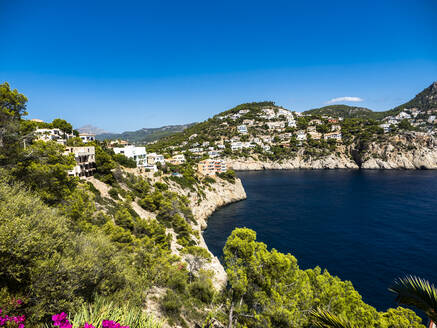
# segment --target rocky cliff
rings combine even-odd
[[[383,142],[372,142],[363,146],[358,143],[354,143],[348,147],[339,147],[336,152],[322,157],[317,157],[305,156],[302,152],[298,152],[295,157],[278,161],[261,160],[255,157],[229,159],[229,164],[232,169],[237,171],[244,170],[269,170],[292,169],[404,169],[437,169],[437,140],[431,136],[413,132],[408,134],[395,136],[388,139]]]
[[[428,136],[411,135],[398,136],[390,141],[389,143],[371,143],[367,148],[363,155],[361,166],[364,169],[437,169],[437,140]]]
[[[191,209],[195,219],[195,222],[191,224],[193,229],[199,232],[199,237],[198,245],[209,251],[212,257],[212,261],[203,265],[201,268],[214,271],[213,284],[218,289],[223,288],[227,280],[225,271],[218,258],[210,252],[204,240],[202,231],[206,229],[208,217],[218,208],[234,202],[242,200],[246,198],[246,193],[242,184],[241,180],[237,178],[234,183],[215,177],[215,182],[202,189],[203,194],[196,193],[183,188],[172,180],[168,182],[170,190],[186,196],[189,200],[191,205]],[[183,248],[176,243],[176,238],[174,236],[172,246],[171,246],[173,253],[185,258],[191,256],[186,254],[180,254],[179,250]],[[155,182],[160,181],[160,178],[150,177]],[[168,233],[175,234],[169,230]]]

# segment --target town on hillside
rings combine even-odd
[[[348,151],[351,145],[359,141],[384,143],[403,135],[412,136],[417,139],[433,141],[437,133],[437,108],[435,104],[436,82],[400,109],[379,113],[379,118],[370,117],[366,118],[349,117],[346,111],[338,111],[335,116],[330,110],[331,115],[324,114],[323,108],[302,113],[286,109],[269,102],[243,104],[219,114],[204,122],[193,125],[183,131],[143,145],[134,145],[124,140],[106,140],[100,143],[104,149],[117,157],[123,156],[131,160],[130,165],[136,168],[140,173],[163,174],[170,175],[174,178],[183,178],[184,173],[195,169],[200,176],[212,176],[225,173],[231,169],[229,162],[236,158],[278,161],[300,154],[307,157],[321,157]],[[98,142],[94,134],[74,131],[64,131],[34,118],[33,122],[38,127],[34,132],[37,139],[44,141],[54,141],[66,146],[64,152],[74,154],[77,165],[67,173],[72,176],[85,177],[91,176],[96,168],[94,144]],[[423,93],[427,91],[425,105],[415,99],[424,99]],[[365,115],[377,113],[366,110]]]

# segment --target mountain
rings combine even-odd
[[[416,108],[421,111],[425,111],[433,109],[437,109],[437,82],[435,82],[418,94],[411,100],[386,112],[389,113],[390,111],[390,115],[396,114],[407,108]]]
[[[104,130],[99,128],[92,125],[86,125],[76,129],[81,133],[88,133],[98,135],[103,134],[107,134],[108,132]]]
[[[367,108],[344,105],[332,105],[313,109],[303,112],[305,114],[320,115],[341,116],[347,118],[359,118],[378,119],[382,119],[388,116],[393,116],[398,114],[405,109],[417,108],[419,112],[423,112],[437,108],[437,82],[435,82],[418,94],[411,100],[392,109],[385,111],[376,112]]]
[[[190,127],[196,123],[189,123],[191,124],[175,125],[170,125],[157,128],[145,128],[134,131],[126,131],[122,133],[118,134],[112,133],[105,133],[97,135],[96,138],[99,140],[109,139],[111,140],[120,139],[128,141],[134,143],[139,143],[152,142],[162,138],[170,136],[176,133],[181,132]]]
[[[352,106],[344,105],[331,105],[326,107],[317,108],[306,111],[302,113],[306,115],[308,114],[313,115],[327,115],[336,117],[340,116],[346,118],[370,118],[373,116],[374,112],[368,108]]]

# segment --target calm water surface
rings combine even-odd
[[[235,227],[246,227],[256,230],[259,241],[265,242],[269,247],[296,256],[301,268],[312,268],[318,265],[345,280],[351,280],[366,302],[381,310],[395,305],[393,296],[387,289],[394,278],[407,274],[416,274],[437,283],[437,171],[397,171],[298,170],[294,171],[264,171],[239,173],[248,196],[246,200],[221,208],[210,217],[204,236],[208,246],[215,255],[222,257],[222,249],[228,236]]]

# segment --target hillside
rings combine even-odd
[[[394,116],[407,109],[416,108],[418,111],[423,112],[437,108],[437,82],[435,82],[414,97],[413,99],[390,110],[377,112],[367,108],[344,105],[332,105],[313,109],[303,112],[304,114],[319,115],[341,116],[345,118],[358,118],[379,119],[383,119],[389,116]]]
[[[311,110],[303,113],[293,112],[271,102],[248,103],[239,105],[214,116],[206,121],[193,125],[182,132],[162,139],[148,147],[149,151],[161,153],[169,157],[179,153],[196,160],[208,158],[222,158],[227,160],[233,169],[310,168],[356,168],[360,167],[373,168],[437,168],[435,143],[437,120],[437,109],[434,105],[435,101],[435,84],[422,92],[407,104],[419,106],[403,105],[394,110],[380,113],[364,108],[340,105]]]
[[[325,107],[317,108],[313,109],[303,112],[303,114],[308,115],[328,115],[338,117],[340,116],[346,118],[373,118],[374,112],[368,108],[351,106],[345,105],[330,105]]]
[[[118,134],[114,133],[102,133],[97,135],[96,138],[99,140],[103,140],[107,139],[111,140],[120,139],[128,141],[132,143],[146,143],[155,141],[161,138],[167,137],[176,133],[180,132],[193,125],[194,123],[189,124],[179,125],[170,125],[157,128],[145,128],[134,131],[126,131],[122,133]]]

